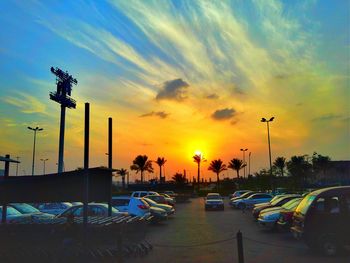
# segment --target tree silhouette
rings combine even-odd
[[[325,177],[326,171],[330,168],[331,162],[331,161],[330,157],[326,156],[323,156],[314,152],[312,158],[312,164],[314,172],[317,173],[322,172]]]
[[[125,188],[125,177],[128,173],[128,170],[123,168],[119,169],[117,169],[116,172],[118,175],[122,177],[122,186],[124,190]]]
[[[298,182],[299,186],[302,187],[302,184],[305,183],[306,178],[310,173],[311,169],[311,165],[308,161],[306,157],[308,156],[304,155],[302,156],[292,156],[290,160],[290,161],[287,162],[287,168],[292,177],[294,177],[295,181]]]
[[[152,173],[153,173],[152,161],[147,159],[149,158],[145,155],[138,155],[134,160],[132,165],[130,167],[131,170],[135,170],[137,174],[139,171],[141,175],[141,183],[145,182],[144,181],[143,176],[144,171],[146,171]]]
[[[210,170],[217,174],[217,191],[219,191],[219,175],[222,171],[227,170],[225,163],[224,165],[221,159],[219,159],[211,161],[210,166],[209,164],[208,170]]]
[[[195,154],[193,157],[194,162],[196,162],[198,167],[197,174],[197,191],[199,191],[200,183],[200,168],[201,162],[206,162],[206,159],[201,155],[203,154]]]
[[[244,164],[243,160],[242,160],[235,158],[233,159],[229,162],[228,167],[229,168],[236,171],[237,172],[237,176],[238,180],[240,178],[239,175],[239,170],[240,170],[246,166],[246,164]]]
[[[283,157],[277,157],[274,162],[273,165],[277,168],[279,169],[280,173],[280,174],[283,178],[284,174],[284,170],[286,166],[286,159]]]
[[[164,164],[165,164],[167,160],[166,161],[164,157],[158,157],[156,161],[154,161],[158,164],[160,171],[160,182],[166,181],[164,179],[163,181],[162,172],[162,166],[164,166]]]
[[[172,176],[172,180],[177,184],[180,185],[184,185],[186,183],[186,179],[185,175],[183,175],[180,173],[176,173],[176,174]]]

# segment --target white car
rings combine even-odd
[[[134,191],[131,195],[131,197],[135,197],[140,198],[144,197],[148,195],[160,195],[156,192],[152,191]]]
[[[63,212],[69,208],[72,207],[72,204],[67,202],[63,202],[59,203],[48,203],[40,204],[38,208],[40,211],[41,212],[50,214],[55,215],[61,214]]]
[[[249,208],[256,204],[269,202],[273,197],[272,195],[264,193],[257,193],[252,195],[247,198],[239,199],[232,202],[232,205],[237,208],[242,209]]]
[[[97,217],[107,217],[108,215],[108,205],[103,203],[89,203],[88,206],[88,216]],[[83,217],[83,209],[84,205],[76,205],[69,208],[62,213],[56,216],[59,218],[64,217],[74,216],[75,217]],[[127,213],[118,211],[116,208],[112,207],[112,216],[125,216],[129,214]]]
[[[224,204],[223,197],[218,193],[208,193],[205,202],[205,210],[211,210],[209,209],[216,210],[224,210]]]
[[[141,199],[142,198],[137,198],[125,196],[119,196],[117,197],[112,197],[112,206],[123,212],[128,212],[130,215],[143,217],[144,216],[150,215],[150,207],[147,202]]]

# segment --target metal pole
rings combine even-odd
[[[110,116],[108,119],[108,168],[111,169],[111,174],[112,172],[112,136],[113,138],[112,131],[112,119]],[[108,216],[111,216],[112,214],[112,177],[111,175],[110,182],[110,187],[109,191],[110,191],[109,197],[108,208]]]
[[[37,129],[32,130],[34,131],[34,138],[33,149],[33,153],[32,168],[32,176],[34,176],[34,172],[35,160],[35,151],[36,139],[36,135]]]
[[[89,123],[90,110],[89,103],[85,103],[85,117],[84,138],[84,164],[85,184],[85,192],[83,208],[83,223],[85,228],[87,228],[88,211],[89,193],[89,176],[88,172],[89,164]]]
[[[248,177],[250,174],[251,160],[251,152],[249,152],[249,158],[248,171]]]
[[[247,150],[243,150],[243,162],[245,165],[245,151]],[[244,166],[244,179],[246,176],[246,166]]]
[[[271,190],[273,190],[272,173],[272,167],[271,152],[270,140],[269,125],[269,121],[267,121],[267,125],[268,137],[269,155],[269,159],[270,169],[270,178]]]
[[[238,257],[238,263],[244,263],[244,259],[243,242],[242,233],[239,231],[241,230],[239,230],[236,235],[237,241]]]
[[[64,160],[64,141],[65,123],[65,116],[66,108],[62,103],[61,105],[61,109],[60,128],[59,143],[59,147],[58,166],[58,172],[59,174],[63,172]]]
[[[18,163],[17,161],[16,165],[16,176],[18,176]],[[16,158],[18,162],[19,158],[21,157],[18,156]]]
[[[45,172],[46,160],[44,160],[43,174],[44,176],[45,174]]]
[[[7,203],[3,203],[2,206],[2,218],[1,222],[4,224],[6,223],[7,215]],[[5,165],[4,178],[8,178],[9,174],[9,165],[10,165],[9,161],[5,161]],[[6,157],[4,158],[10,159],[10,155],[8,154],[4,156]]]

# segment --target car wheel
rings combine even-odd
[[[243,203],[239,203],[238,206],[238,208],[242,210],[246,208],[246,205]]]
[[[339,250],[339,245],[334,235],[324,235],[319,238],[319,247],[322,253],[327,256],[333,256],[337,254]]]

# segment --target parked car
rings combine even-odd
[[[277,226],[277,222],[280,216],[282,211],[294,211],[302,199],[303,198],[294,198],[281,206],[275,207],[267,208],[261,211],[258,218],[258,223],[262,226],[266,228],[271,230],[273,229]]]
[[[152,191],[134,191],[131,195],[131,197],[136,197],[140,198],[144,197],[148,195],[160,195],[156,192]]]
[[[150,213],[153,217],[153,220],[152,221],[154,222],[166,220],[168,217],[168,216],[167,212],[163,209],[156,207],[150,207]]]
[[[205,210],[224,210],[224,204],[223,197],[218,193],[208,193],[206,197],[205,204]]]
[[[33,218],[38,219],[49,219],[54,218],[54,215],[40,212],[38,209],[28,204],[24,203],[11,203],[7,206],[10,207],[11,207],[15,209],[22,214],[30,216]]]
[[[252,211],[253,218],[256,219],[258,218],[261,211],[264,211],[264,209],[274,207],[279,207],[291,200],[300,197],[300,195],[280,195],[275,197],[269,202],[255,205]]]
[[[316,190],[305,196],[296,209],[293,216],[293,223],[291,229],[293,235],[297,238],[302,238],[310,248],[316,249],[321,251],[326,255],[332,256],[336,254],[345,246],[350,244],[350,229],[349,225],[350,219],[350,186],[344,186],[342,187],[333,187]]]
[[[272,195],[264,193],[256,193],[246,198],[239,199],[232,202],[232,205],[237,208],[242,209],[250,208],[251,207],[255,204],[268,202],[273,198]]]
[[[145,197],[150,199],[158,203],[163,204],[168,204],[168,203],[165,197],[161,195],[149,195],[145,196]]]
[[[164,196],[166,201],[168,205],[173,206],[175,206],[175,202],[176,203],[175,199],[166,194],[163,193],[159,195]]]
[[[108,215],[108,206],[107,204],[99,203],[89,203],[88,206],[88,216],[97,217],[107,217]],[[69,208],[57,216],[58,218],[65,217],[73,216],[76,217],[82,217],[83,215],[83,205],[77,205]],[[118,215],[122,216],[124,215],[128,215],[128,213],[118,211],[116,208],[112,207],[112,216],[116,216]]]
[[[232,194],[229,195],[229,199],[236,198],[234,197],[239,197],[243,194],[248,192],[252,192],[249,190],[240,190],[236,191]]]
[[[62,213],[69,208],[72,207],[72,204],[67,202],[63,202],[59,203],[48,203],[40,204],[38,207],[38,208],[41,212],[50,214],[55,215],[61,214]]]
[[[147,202],[146,202],[141,198],[135,198],[128,196],[119,196],[115,197],[112,197],[112,206],[122,212],[127,212],[131,215],[135,216],[139,216],[141,217],[150,215],[150,207]]]
[[[282,231],[289,231],[291,226],[292,226],[293,219],[293,215],[296,208],[296,206],[294,209],[290,209],[282,210],[280,213],[279,220],[278,218],[277,225],[279,230]],[[299,200],[299,204],[302,199],[301,197]]]
[[[170,197],[175,199],[177,195],[174,191],[164,191],[164,194],[166,194],[170,196]]]
[[[146,197],[142,199],[147,202],[150,207],[155,207],[160,208],[166,211],[168,215],[174,214],[175,213],[175,209],[171,206],[170,205],[162,204],[156,202]]]
[[[6,222],[10,223],[13,222],[20,222],[26,220],[30,221],[31,219],[30,215],[24,215],[22,214],[17,210],[10,206],[7,206],[6,213]],[[0,206],[0,215],[2,215],[2,206]],[[1,223],[1,218],[0,220],[0,225]]]
[[[242,199],[247,198],[252,195],[256,193],[257,192],[249,191],[251,192],[247,192],[238,197],[231,198],[229,202],[230,205],[233,206],[233,203],[237,200],[238,200]]]

